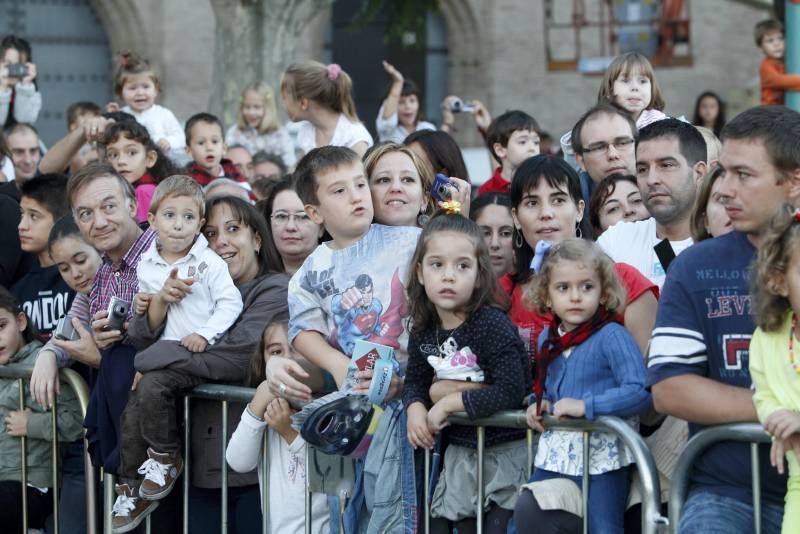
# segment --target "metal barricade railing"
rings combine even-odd
[[[51,410],[52,418],[51,422],[53,438],[51,448],[52,456],[51,461],[54,531],[58,534],[59,530],[59,486],[60,478],[59,467],[60,463],[57,421],[57,399],[55,399]],[[86,507],[87,533],[92,534],[97,534],[95,480],[85,438],[83,438],[84,446],[84,469],[86,489]],[[0,379],[17,379],[19,391],[19,410],[25,410],[25,394],[26,382],[30,380],[33,367],[17,364],[0,365]],[[86,383],[78,373],[70,369],[61,369],[59,378],[68,385],[75,393],[82,414],[85,418],[89,400],[89,392]],[[27,458],[27,439],[24,435],[20,440],[21,456],[21,478],[22,516],[23,534],[27,533],[28,526],[27,509],[27,494],[26,490],[28,473]]]
[[[740,423],[720,425],[703,429],[689,439],[683,452],[676,463],[670,482],[669,495],[669,502],[670,532],[677,533],[680,520],[681,511],[687,494],[692,466],[697,458],[701,454],[713,444],[724,441],[730,441],[749,442],[751,449],[751,469],[754,521],[754,533],[761,534],[761,489],[758,444],[770,443],[770,437],[759,423]]]
[[[639,473],[642,492],[642,533],[647,534],[656,534],[660,528],[670,523],[660,512],[660,482],[655,462],[645,442],[635,429],[621,419],[614,417],[599,417],[592,421],[580,419],[570,419],[558,421],[546,415],[544,421],[548,428],[583,432],[583,465],[588,467],[590,449],[589,444],[591,433],[598,431],[611,432],[619,436],[633,455]],[[483,471],[485,436],[485,426],[525,429],[527,434],[529,477],[533,459],[532,449],[533,443],[533,431],[528,427],[525,412],[518,410],[499,412],[488,418],[471,420],[465,413],[452,414],[448,419],[450,423],[477,427],[477,492],[476,527],[479,534],[483,533],[483,514],[484,489]],[[428,481],[430,477],[430,451],[426,451],[425,455],[424,516],[423,531],[428,534],[430,530],[430,498]],[[583,533],[588,532],[589,469],[583,468],[582,486]]]

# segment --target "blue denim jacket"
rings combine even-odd
[[[400,399],[389,402],[382,416],[366,457],[356,463],[356,477],[351,498],[347,503],[344,520],[346,534],[369,533],[393,533],[412,534],[417,531],[417,519],[418,515],[413,460],[413,451],[406,435],[406,415],[404,409]]]

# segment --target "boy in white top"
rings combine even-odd
[[[176,175],[168,178],[157,186],[147,219],[158,236],[142,255],[137,268],[139,288],[134,307],[138,315],[146,313],[150,329],[156,332],[163,326],[160,340],[176,341],[193,353],[202,352],[234,324],[243,309],[241,296],[229,273],[227,265],[208,245],[200,230],[204,222],[204,199],[201,187],[188,176]],[[113,532],[127,532],[134,529],[157,506],[153,502],[169,494],[183,468],[179,427],[175,411],[176,398],[205,380],[179,369],[167,367],[142,374],[137,373],[121,421],[120,457],[118,497],[113,509]],[[161,350],[156,343],[146,350]]]
[[[243,309],[241,296],[230,275],[226,264],[209,246],[200,230],[203,224],[204,200],[202,189],[195,181],[187,176],[172,176],[157,186],[147,219],[158,235],[148,250],[144,252],[137,268],[140,292],[157,295],[150,299],[146,310],[150,327],[155,330],[166,320],[166,325],[160,339],[180,341],[181,345],[194,352],[202,352],[233,324]],[[171,285],[178,278],[192,287],[182,299],[177,298],[181,291]]]
[[[697,193],[697,185],[706,171],[707,148],[703,137],[693,126],[677,119],[669,118],[651,124],[640,131],[636,151],[637,180],[645,205],[653,218],[635,222],[620,222],[612,226],[598,238],[597,242],[614,261],[627,263],[634,266],[645,276],[661,288],[665,280],[666,270],[661,260],[669,260],[669,248],[665,257],[659,258],[654,247],[666,239],[675,257],[692,244],[690,220]]]

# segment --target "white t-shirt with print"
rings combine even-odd
[[[661,288],[664,284],[666,273],[657,256],[653,247],[661,241],[656,235],[656,221],[652,217],[643,221],[628,222],[622,221],[608,228],[597,240],[598,245],[615,261],[630,264],[638,270],[647,278]],[[681,241],[669,241],[676,256],[693,244],[693,240],[689,238]]]

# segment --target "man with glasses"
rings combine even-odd
[[[637,133],[636,124],[627,113],[609,104],[597,104],[585,113],[574,126],[571,136],[572,148],[576,155],[577,163],[586,172],[581,174],[582,193],[587,206],[594,186],[608,176],[615,174],[635,174],[635,144]]]
[[[643,221],[629,222],[622,221],[612,226],[598,238],[598,243],[614,261],[631,264],[660,288],[663,284],[669,262],[692,244],[690,220],[697,193],[697,185],[705,173],[707,152],[704,138],[692,125],[670,117],[653,123],[640,130],[635,154],[638,185],[645,205],[652,217]]]

